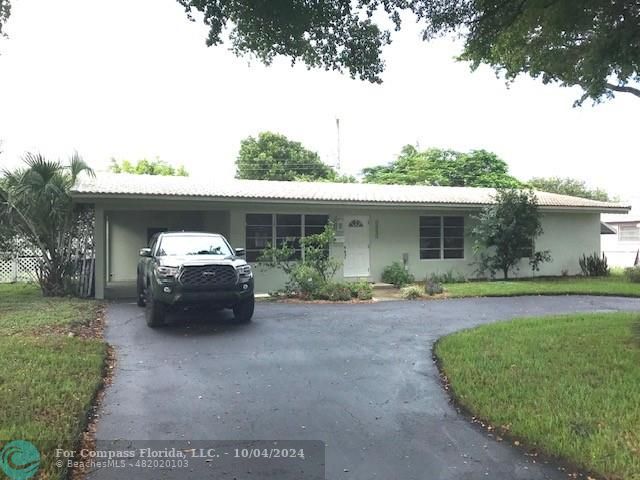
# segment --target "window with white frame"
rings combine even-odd
[[[246,214],[246,227],[245,231],[246,235],[246,259],[250,262],[256,261],[263,249],[274,243],[273,232],[273,223],[274,219],[272,214]]]
[[[246,214],[246,225],[245,229],[246,237],[246,259],[250,262],[256,262],[265,248],[269,245],[281,246],[285,243],[294,249],[293,259],[302,259],[304,254],[301,239],[306,236],[317,234],[323,231],[329,220],[328,215],[306,214]]]
[[[618,230],[618,236],[620,241],[640,241],[640,228],[635,224],[631,225],[619,225]]]
[[[464,259],[464,216],[420,216],[420,234],[419,241],[420,259]]]
[[[302,234],[302,220],[303,216],[299,214],[275,214],[275,244],[277,247],[281,247],[285,244],[294,250],[292,258],[298,260],[302,258],[302,249],[300,241]]]

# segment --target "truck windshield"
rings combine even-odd
[[[197,255],[218,255],[227,256],[232,254],[231,250],[223,238],[218,236],[197,236],[186,235],[182,236],[170,236],[162,237],[156,256],[174,256]]]

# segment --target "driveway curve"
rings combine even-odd
[[[227,313],[179,315],[165,328],[153,330],[146,327],[141,310],[131,303],[112,303],[108,305],[106,338],[117,350],[118,364],[113,385],[106,391],[97,432],[97,439],[169,440],[174,439],[227,440],[270,439],[321,440],[326,443],[326,479],[435,479],[563,479],[567,476],[551,465],[532,463],[520,452],[503,443],[495,442],[456,413],[441,387],[431,351],[434,340],[449,333],[481,324],[518,317],[578,312],[640,311],[640,299],[578,296],[491,298],[361,304],[300,304],[258,303],[253,323],[235,326]]]

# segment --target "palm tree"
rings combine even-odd
[[[38,280],[44,296],[59,296],[68,293],[70,285],[70,277],[73,272],[73,249],[75,233],[78,227],[78,209],[74,207],[69,192],[81,172],[94,176],[93,171],[76,152],[65,166],[58,161],[46,160],[42,155],[27,153],[23,159],[26,166],[12,171],[5,170],[0,181],[0,221],[5,225],[5,229],[26,240],[40,255],[40,265],[38,269]]]

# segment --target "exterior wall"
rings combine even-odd
[[[596,213],[580,213],[570,212],[564,213],[548,212],[543,215],[542,224],[544,231],[543,235],[536,241],[536,250],[550,250],[552,262],[542,264],[540,272],[535,275],[559,276],[565,271],[570,275],[577,275],[581,273],[578,261],[582,254],[600,253],[600,215]],[[524,276],[531,276],[531,271],[525,260],[521,269],[520,274]]]
[[[622,267],[629,267],[634,265],[637,256],[640,251],[640,241],[634,241],[620,240],[618,232],[615,234],[605,234],[601,235],[601,250],[607,257],[609,266]],[[607,223],[617,231],[619,230],[620,223]]]
[[[403,262],[403,253],[408,257],[407,268],[419,280],[431,274],[453,272],[469,278],[474,276],[475,268],[472,264],[475,260],[469,231],[473,225],[474,212],[457,210],[408,209],[324,208],[313,206],[277,206],[262,204],[234,208],[231,212],[231,225],[230,240],[234,246],[245,246],[245,214],[250,213],[324,213],[334,218],[350,214],[370,216],[370,275],[366,280],[380,282],[383,268],[395,261]],[[538,275],[560,275],[565,271],[570,275],[580,274],[578,258],[582,253],[600,252],[600,218],[598,213],[549,212],[544,214],[542,222],[544,233],[536,242],[537,250],[551,250],[552,262],[542,265]],[[420,215],[463,215],[465,219],[465,255],[463,259],[423,260],[419,258],[419,219]],[[285,279],[281,273],[262,269],[256,264],[256,289],[260,292],[272,291],[283,286]],[[333,245],[331,252],[338,259],[344,258],[344,244],[338,243]],[[524,259],[516,276],[532,276],[528,262]],[[340,269],[336,274],[336,278],[342,278],[343,274]]]
[[[219,232],[225,235],[233,247],[245,247],[245,214],[252,213],[328,214],[333,220],[348,215],[369,215],[370,261],[370,275],[364,279],[371,281],[380,281],[383,268],[395,261],[403,262],[403,254],[406,254],[408,270],[419,280],[431,274],[453,272],[471,278],[474,274],[472,242],[468,232],[472,228],[475,211],[467,209],[380,208],[350,206],[253,202],[200,202],[147,200],[135,201],[116,200],[96,205],[96,241],[98,257],[96,264],[96,290],[98,298],[110,283],[127,282],[134,284],[139,248],[146,245],[147,227],[164,227],[175,230],[190,229]],[[559,275],[565,271],[570,275],[579,273],[578,258],[582,253],[600,252],[600,213],[545,212],[543,216],[544,234],[537,240],[536,249],[549,249],[554,261],[543,265],[538,275]],[[461,215],[465,217],[465,255],[464,259],[424,260],[419,259],[419,219],[420,215]],[[256,272],[256,292],[267,292],[283,287],[286,280],[282,272],[262,269],[259,264],[254,264]],[[342,261],[345,252],[343,243],[335,243],[330,253]],[[518,274],[529,277],[532,273],[525,259]],[[342,279],[344,273],[340,269],[335,276]]]

